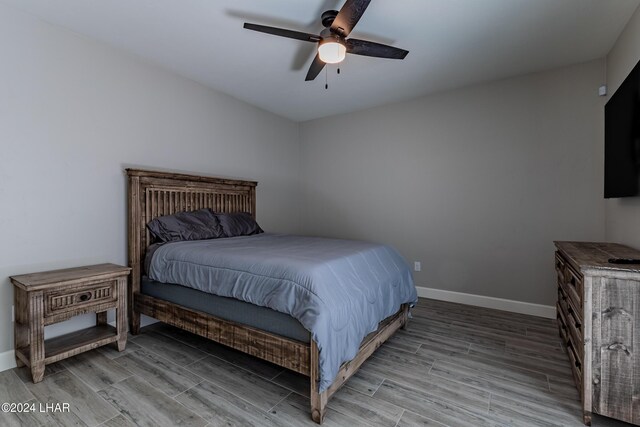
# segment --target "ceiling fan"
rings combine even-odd
[[[305,79],[307,81],[314,80],[327,63],[334,64],[343,61],[347,53],[366,56],[393,59],[404,59],[409,52],[405,50],[382,44],[359,39],[347,38],[364,13],[371,0],[347,0],[340,11],[330,10],[324,12],[321,17],[322,25],[326,28],[318,35],[256,24],[245,23],[244,28],[251,30],[288,38],[310,42],[318,44],[318,51],[310,67]]]

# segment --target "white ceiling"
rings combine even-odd
[[[362,109],[456,87],[552,68],[602,57],[609,51],[640,0],[373,0],[351,36],[390,44],[411,51],[404,62],[347,55],[338,76],[333,65],[328,76],[330,88],[325,91],[325,73],[312,82],[305,82],[304,78],[314,52],[314,44],[249,31],[241,28],[244,21],[316,33],[322,29],[319,18],[322,11],[341,7],[343,0],[1,0],[43,19],[133,53],[213,88],[280,115],[300,121]]]

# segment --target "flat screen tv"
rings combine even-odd
[[[605,198],[614,198],[636,196],[640,195],[640,61],[605,105],[605,186],[604,193]]]

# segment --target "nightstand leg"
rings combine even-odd
[[[45,367],[44,358],[45,360],[43,313],[43,292],[34,292],[29,294],[29,309],[28,309],[30,321],[29,322],[30,360],[32,377],[34,383],[42,381],[44,374]]]
[[[127,278],[126,277],[118,279],[118,306],[116,310],[116,325],[118,337],[117,343],[118,351],[122,351],[125,349],[127,337],[127,304],[126,306],[127,298]]]
[[[118,339],[117,344],[117,348],[119,352],[124,351],[126,347],[126,337],[123,339]]]
[[[591,426],[592,422],[592,413],[590,412],[585,412],[587,411],[583,412],[583,421],[586,426]]]
[[[14,286],[14,303],[15,311],[14,334],[14,349],[24,349],[28,347],[29,343],[29,337],[28,320],[26,310],[28,303],[27,293],[22,289]],[[17,367],[22,367],[26,364],[16,354],[15,358]]]
[[[37,383],[42,381],[44,376],[45,366],[44,361],[43,361],[36,363],[32,364],[31,368],[31,372],[33,381],[33,383]]]

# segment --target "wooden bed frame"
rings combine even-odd
[[[318,393],[319,367],[319,351],[315,342],[305,343],[241,324],[229,321],[164,300],[141,294],[140,287],[145,254],[151,238],[145,224],[155,217],[204,208],[210,208],[217,212],[249,212],[255,219],[256,211],[256,188],[258,182],[135,169],[127,169],[128,181],[128,241],[129,263],[131,270],[128,299],[130,331],[134,335],[140,332],[140,315],[144,314],[169,324],[310,377],[310,399],[312,420],[321,424],[325,416],[328,399],[354,374],[367,358],[397,330],[406,326],[408,319],[408,305],[403,305],[399,311],[380,323],[378,330],[368,335],[363,341],[355,358],[343,364],[333,384],[322,393]]]

